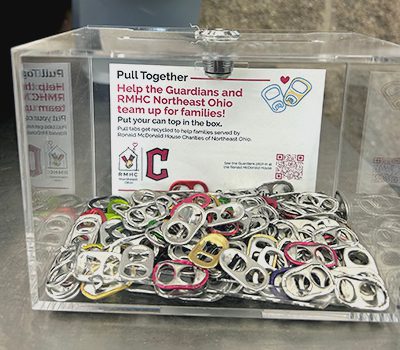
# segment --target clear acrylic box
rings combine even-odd
[[[219,30],[213,33],[196,29],[86,27],[15,47],[12,51],[16,112],[31,295],[33,308],[37,310],[102,312],[259,318],[383,322],[398,322],[400,301],[400,152],[400,140],[397,134],[400,127],[400,45],[354,33],[284,33],[245,31],[239,33]],[[317,145],[316,190],[332,195],[338,190],[349,204],[350,214],[349,224],[374,258],[390,295],[390,306],[385,312],[361,311],[339,307],[330,307],[320,310],[239,299],[225,298],[213,303],[164,299],[157,296],[122,292],[98,301],[87,300],[81,296],[66,302],[51,300],[44,291],[46,277],[57,250],[64,243],[67,232],[53,232],[51,227],[43,226],[46,218],[59,213],[65,214],[80,210],[69,195],[79,197],[83,203],[96,196],[110,194],[112,190],[110,99],[110,64],[161,65],[198,68],[204,78],[211,78],[213,73],[229,76],[230,70],[263,69],[317,69],[326,71],[320,134]],[[194,177],[201,180],[208,176],[203,166],[190,168]],[[227,177],[224,181],[225,188],[238,187],[236,182]],[[312,136],[304,132],[297,137],[305,140]],[[252,180],[251,173],[245,180],[245,188]],[[44,118],[32,122],[32,115]],[[249,116],[240,115],[244,124]],[[46,78],[55,82],[46,86]],[[267,137],[269,130],[261,130]],[[203,147],[200,142],[193,147]]]

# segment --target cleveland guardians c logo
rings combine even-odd
[[[147,164],[146,177],[147,177],[156,181],[162,180],[163,179],[168,178],[168,170],[164,168],[161,169],[159,173],[155,173],[154,170],[154,157],[159,154],[161,162],[162,161],[167,161],[169,152],[169,149],[165,149],[155,148],[151,150],[146,152],[147,156]]]

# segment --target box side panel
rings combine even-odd
[[[75,219],[85,206],[86,200],[94,196],[94,153],[93,114],[91,100],[92,91],[90,62],[87,58],[43,57],[24,55],[14,64],[16,87],[19,98],[17,105],[17,114],[21,168],[25,208],[27,246],[32,280],[31,287],[33,292],[41,289],[40,295],[44,291],[43,287],[50,267],[56,253],[65,240]]]
[[[388,289],[391,300],[390,311],[397,316],[400,302],[399,296],[400,274],[399,276],[400,256],[399,222],[400,214],[400,200],[399,196],[400,172],[399,160],[400,145],[398,136],[400,111],[398,103],[399,99],[399,81],[400,67],[396,65],[349,65],[341,145],[341,160],[339,170],[339,178],[338,189],[348,200],[350,208],[351,227],[359,234],[361,242],[372,254]]]

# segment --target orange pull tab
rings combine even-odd
[[[211,233],[201,239],[194,247],[189,254],[188,257],[191,262],[198,266],[206,269],[215,267],[218,263],[219,257],[223,250],[229,248],[229,243],[227,239],[221,234]]]

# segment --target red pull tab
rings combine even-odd
[[[197,180],[177,180],[170,185],[169,190],[179,190],[181,186],[182,187],[186,187],[190,190],[194,190],[197,185],[201,186],[203,188],[203,192],[207,192],[209,191],[208,187],[203,181]]]
[[[218,226],[211,228],[211,229],[210,233],[214,233],[223,235],[224,236],[231,236],[235,235],[239,232],[240,228],[240,226],[238,222],[233,222],[235,223],[223,225],[225,226],[232,227],[231,229],[227,230],[220,230],[219,231]]]
[[[102,219],[103,224],[107,219],[103,211],[97,208],[92,208],[94,209],[90,209],[81,214],[81,216],[84,215],[95,214],[99,215]]]
[[[271,198],[267,196],[264,196],[262,197],[265,202],[269,205],[273,207],[275,209],[277,209],[278,205],[278,203],[276,199],[275,198]]]

